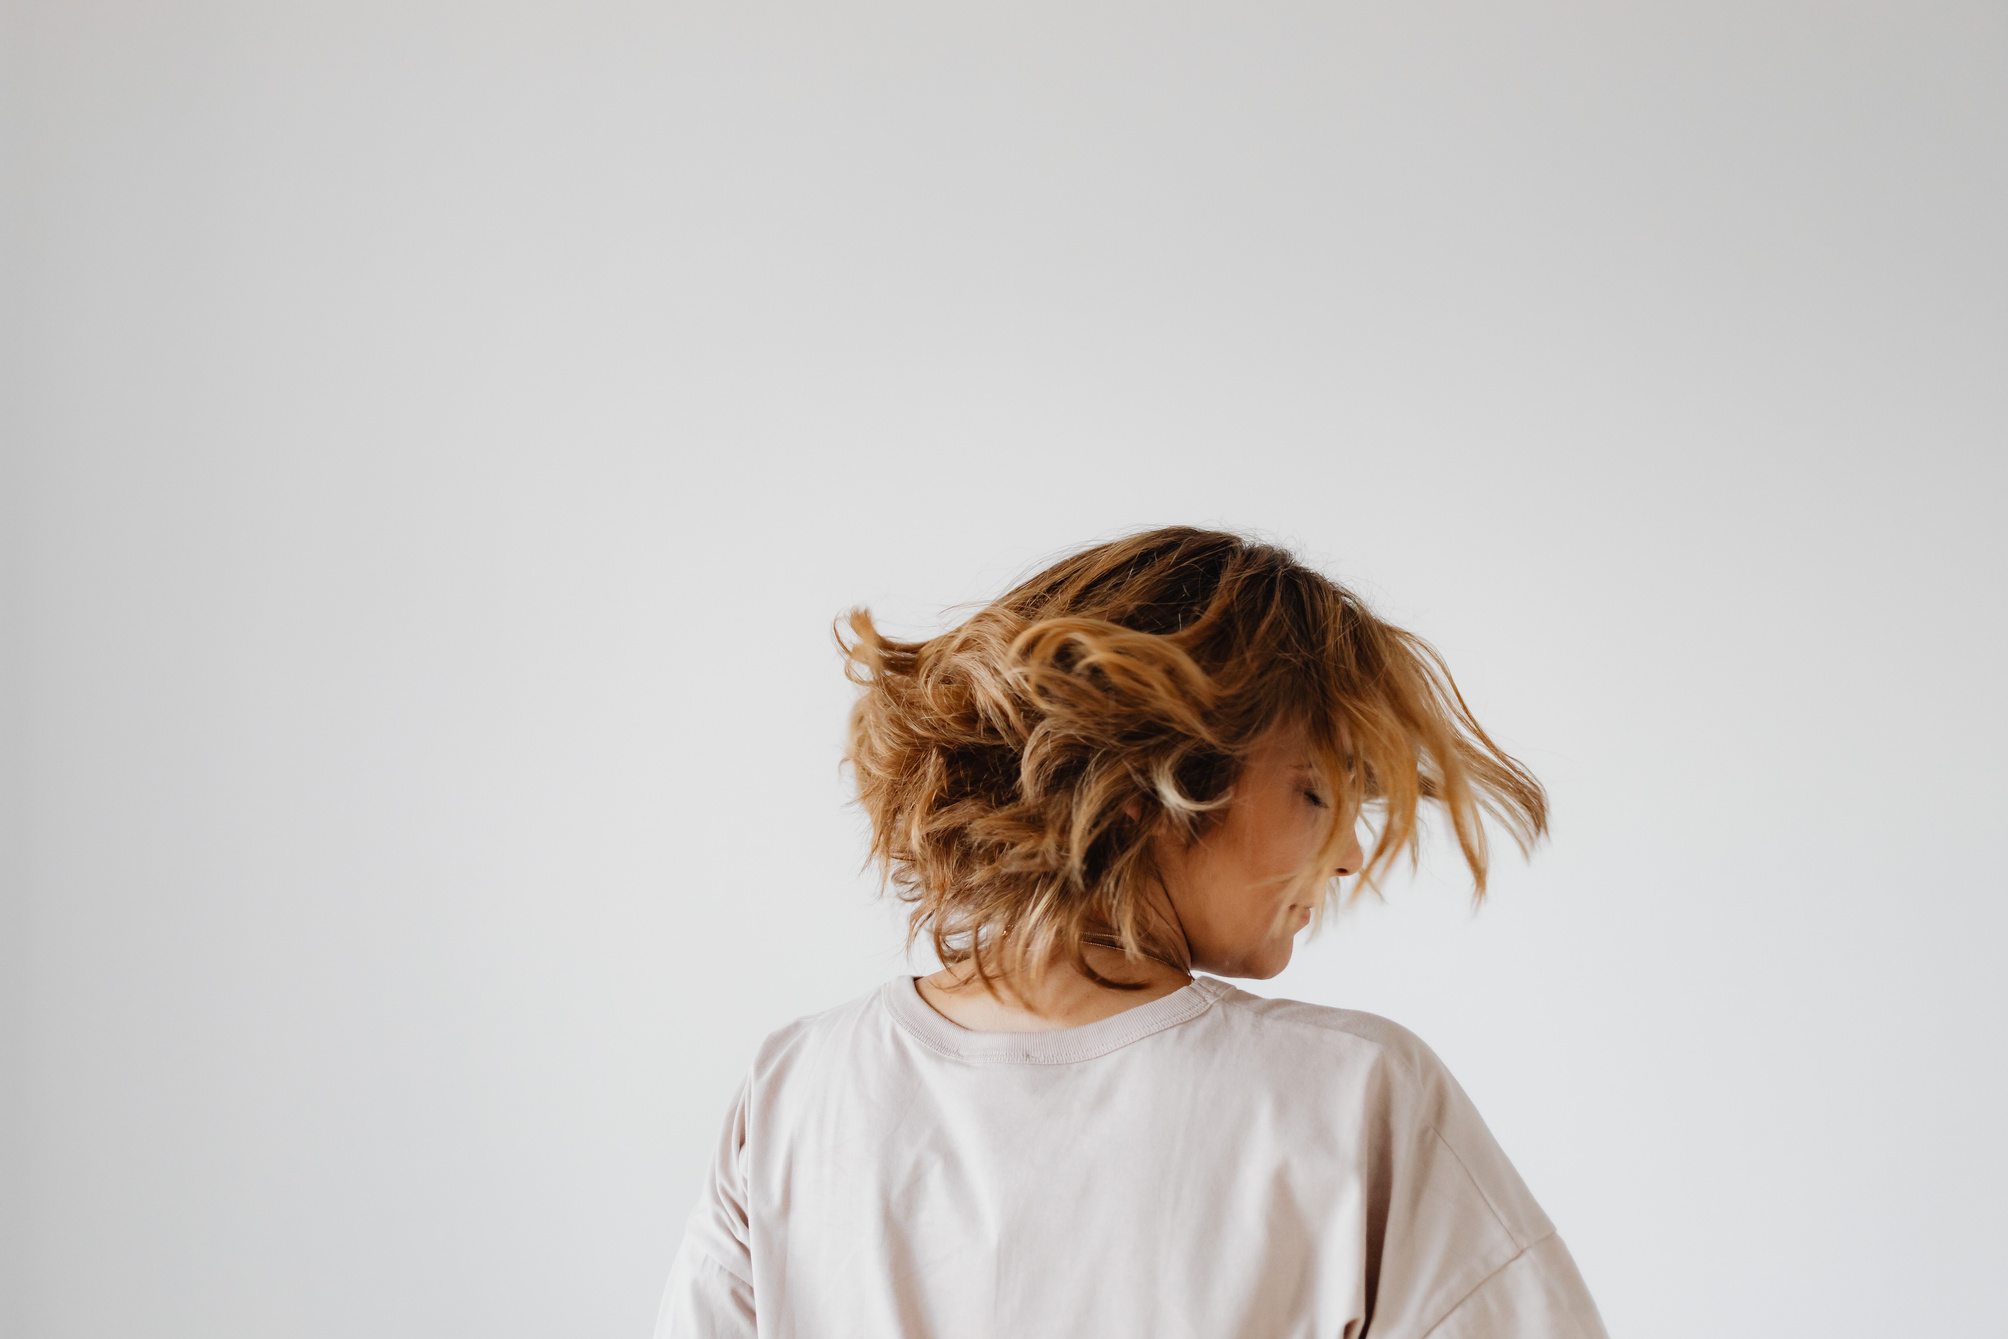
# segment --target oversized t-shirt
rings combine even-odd
[[[942,1018],[903,976],[863,999],[785,1027],[766,1040],[733,1104],[712,1172],[671,1269],[656,1339],[1364,1339],[1604,1339],[1598,1314],[1562,1241],[1441,1061],[1411,1033],[1374,1015],[1258,997],[1204,976],[1172,994],[1083,1027],[1038,1033],[975,1033]]]

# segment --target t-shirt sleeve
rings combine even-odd
[[[686,1227],[684,1238],[674,1259],[657,1320],[654,1339],[755,1339],[756,1329],[743,1158],[749,1085],[742,1084],[726,1121],[711,1174]]]
[[[1369,1339],[1607,1339],[1595,1306],[1566,1248],[1468,1099],[1436,1057],[1410,1036],[1388,1104],[1382,1157],[1375,1159],[1372,1225],[1380,1245],[1371,1262]]]

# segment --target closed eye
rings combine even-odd
[[[1320,808],[1326,807],[1325,802],[1317,792],[1310,790],[1305,790],[1303,793],[1304,797],[1314,806]]]

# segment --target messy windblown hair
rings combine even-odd
[[[1152,906],[1152,835],[1165,830],[1196,841],[1232,800],[1239,767],[1276,727],[1299,723],[1335,796],[1335,820],[1317,859],[1331,869],[1363,809],[1377,810],[1376,837],[1359,879],[1368,888],[1400,854],[1418,855],[1420,802],[1440,807],[1482,897],[1488,864],[1484,814],[1500,823],[1524,852],[1546,831],[1546,798],[1534,776],[1492,742],[1470,713],[1438,653],[1416,636],[1375,618],[1356,596],[1279,548],[1222,532],[1172,526],[1097,545],[1050,566],[942,635],[910,644],[883,637],[862,608],[838,627],[848,677],[862,689],[850,719],[847,754],[885,884],[911,906],[908,942],[926,936],[945,966],[969,962],[987,982],[1000,967],[1068,960],[1096,982],[1082,949],[1093,942],[1186,966],[1184,944],[1168,944]]]

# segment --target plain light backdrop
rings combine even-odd
[[[2002,613],[2008,330],[2008,14],[1998,3],[1094,3],[751,3],[16,3],[6,17],[5,685],[6,1333],[31,1337],[642,1336],[736,1077],[764,1032],[905,971],[895,910],[875,902],[838,762],[847,699],[828,625],[852,603],[919,633],[1059,551],[1146,524],[1215,522],[1284,540],[1443,649],[1483,721],[1552,788],[1555,836],[1529,865],[1507,857],[1481,913],[1441,851],[1255,989],[1389,1014],[1446,1057],[1573,1248],[1616,1336],[1981,1335],[2005,1323]]]

